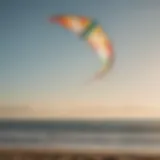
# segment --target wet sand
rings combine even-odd
[[[26,149],[0,149],[0,160],[160,160],[160,153],[156,152],[148,152],[150,151],[138,152],[132,151],[127,153],[123,152],[107,151],[85,151],[61,150],[42,150],[34,149],[30,150]]]

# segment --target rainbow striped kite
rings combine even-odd
[[[113,63],[114,58],[113,53],[113,49],[110,41],[108,38],[108,37],[103,30],[101,26],[97,21],[90,18],[84,16],[70,15],[56,15],[58,16],[53,16],[49,19],[51,23],[55,23],[60,25],[74,33],[88,42],[89,44],[99,56],[103,64],[102,68],[99,70],[91,80],[96,80],[104,77],[108,71],[111,67]]]

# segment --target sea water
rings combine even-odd
[[[73,149],[130,149],[160,149],[160,121],[138,120],[123,120],[101,121],[50,121],[34,121],[30,120],[26,121],[22,120],[0,120],[0,147],[2,148],[6,147],[25,148],[62,149],[68,148]]]

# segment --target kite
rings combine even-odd
[[[103,78],[110,69],[112,66],[114,59],[113,50],[112,45],[107,35],[104,31],[101,25],[95,20],[84,16],[72,15],[56,15],[50,17],[50,22],[54,24],[57,24],[74,33],[81,38],[85,40],[98,55],[102,63],[102,67],[94,76],[91,80],[95,80]]]

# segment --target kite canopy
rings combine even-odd
[[[87,41],[88,43],[98,55],[101,60],[103,65],[101,69],[97,72],[93,78],[93,80],[99,79],[104,77],[111,67],[113,63],[113,51],[111,43],[106,34],[103,30],[100,24],[95,20],[84,16],[70,15],[56,15],[58,16],[53,16],[50,18],[50,22],[53,23],[58,24],[66,29],[67,29],[74,33],[78,36]]]

